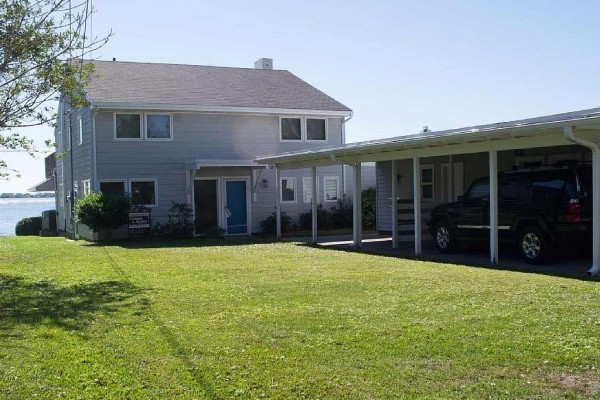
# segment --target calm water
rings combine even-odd
[[[15,236],[15,226],[18,221],[26,217],[41,216],[42,211],[55,209],[55,203],[53,198],[29,199],[4,199],[0,198],[0,236]]]

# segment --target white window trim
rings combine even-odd
[[[82,189],[82,193],[84,197],[91,193],[91,182],[88,178],[88,180],[82,180],[81,183]]]
[[[278,131],[280,142],[296,143],[300,143],[304,142],[305,134],[304,121],[303,117],[291,115],[292,116],[285,116],[285,115],[279,117],[279,133]],[[296,140],[292,139],[283,139],[282,124],[282,119],[299,119],[300,121],[300,126],[301,134],[300,139]]]
[[[123,184],[123,190],[126,194],[127,192],[127,190],[126,179],[102,179],[98,181],[98,191],[101,192],[100,184],[103,183],[114,183],[119,182]]]
[[[79,137],[78,145],[82,145],[83,141],[83,125],[82,118],[80,117],[78,117],[78,121]]]
[[[305,134],[306,142],[311,143],[321,143],[328,142],[328,118],[324,117],[304,117],[304,122],[305,130],[304,128]],[[322,139],[308,139],[308,129],[307,120],[309,119],[320,120],[324,120],[325,124],[325,139],[321,140]]]
[[[421,188],[421,200],[428,201],[435,201],[435,168],[434,164],[424,164],[420,166],[421,180],[420,178]],[[426,169],[431,169],[432,173],[432,178],[431,183],[424,183],[422,177],[422,171]],[[427,198],[423,196],[423,186],[425,185],[431,185],[432,187],[432,196],[431,198]]]
[[[280,177],[279,187],[279,191],[280,201],[283,204],[292,204],[297,202],[298,188],[297,184],[296,179],[295,177]],[[294,192],[293,190],[294,196],[294,200],[292,201],[284,201],[283,198],[282,194],[283,186],[283,180],[290,180],[294,182]]]
[[[340,197],[339,182],[339,177],[337,176],[327,176],[323,178],[323,184],[324,188],[323,201],[327,203],[337,203]],[[336,199],[334,200],[328,200],[327,197],[327,193],[325,192],[327,187],[327,181],[330,180],[335,180],[336,184]]]
[[[151,141],[173,141],[173,113],[155,112],[151,112],[149,113],[144,113],[143,123],[144,140]],[[147,129],[148,125],[147,120],[148,115],[165,115],[169,116],[169,130],[170,138],[152,138],[148,137],[148,133]]]
[[[127,185],[128,191],[127,191],[130,195],[131,197],[132,193],[131,187],[133,182],[154,182],[154,186],[155,204],[151,205],[145,204],[136,204],[136,206],[142,206],[151,208],[155,208],[158,207],[159,201],[158,194],[159,196],[158,185],[158,179],[156,178],[129,178],[127,181]],[[132,202],[132,206],[134,205]]]
[[[135,112],[113,112],[113,135],[115,141],[143,141],[144,135],[143,133],[144,129],[143,119],[142,117],[143,113]],[[126,115],[137,115],[140,119],[140,127],[139,138],[117,138],[116,116],[117,114]]]
[[[310,197],[307,202],[307,199],[305,195],[307,187],[311,187],[312,190],[312,177],[303,177],[303,202],[307,204],[313,203],[312,202],[312,192]],[[320,199],[319,192],[319,186],[320,180],[318,175],[317,178],[317,183],[316,187],[317,193],[317,202],[318,204]],[[307,182],[310,181],[310,183]]]

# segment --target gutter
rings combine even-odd
[[[592,165],[593,173],[592,171],[593,181],[592,188],[593,214],[592,218],[593,224],[593,265],[588,271],[589,276],[594,276],[600,272],[600,249],[598,248],[600,244],[600,144],[576,136],[572,126],[566,126],[563,131],[565,138],[572,142],[585,147],[591,150],[593,159]]]

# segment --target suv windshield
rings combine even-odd
[[[473,183],[467,194],[466,199],[468,201],[480,201],[483,199],[489,199],[490,193],[490,189],[488,180],[481,180]]]

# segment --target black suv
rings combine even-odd
[[[498,222],[499,240],[516,242],[518,252],[526,262],[537,264],[548,260],[554,247],[560,244],[591,243],[592,219],[592,203],[591,199],[592,169],[587,164],[567,167],[540,167],[533,169],[522,169],[499,173],[498,202]],[[473,182],[465,196],[460,196],[457,202],[437,206],[432,209],[427,228],[432,235],[436,246],[440,252],[452,252],[460,241],[489,240],[489,178],[482,178]]]

